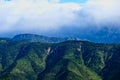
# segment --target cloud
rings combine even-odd
[[[75,17],[76,16],[74,12],[79,11],[81,8],[80,4],[72,3],[59,3],[58,4],[59,0],[27,0],[12,0],[14,1],[10,1],[4,2],[4,1],[0,3],[0,24],[1,22],[0,27],[1,27],[0,32],[14,31],[16,30],[27,31],[31,30],[36,29],[40,31],[47,31],[53,29],[57,30],[61,26],[63,26],[69,24],[74,21]]]
[[[64,3],[62,2],[61,4],[61,0],[18,0],[4,1],[4,0],[0,2],[0,34],[11,32],[39,32],[44,33],[44,32],[49,34],[49,32],[59,31],[63,29],[66,29],[66,32],[69,32],[69,28],[74,29],[74,28],[78,29],[85,28],[89,28],[90,30],[91,25],[97,26],[101,27],[101,24],[105,24],[104,23],[108,24],[108,23],[112,24],[116,24],[116,26],[120,27],[119,24],[120,26],[119,20],[120,22],[120,4],[119,6],[120,1],[118,0],[89,0],[83,3],[69,2]]]
[[[112,22],[114,18],[119,18],[120,16],[120,7],[119,9],[120,5],[119,6],[120,1],[118,0],[89,0],[86,4],[84,8],[86,11],[87,14],[88,12],[90,16],[91,15],[97,20],[103,21],[108,20],[112,20]]]

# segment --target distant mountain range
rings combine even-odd
[[[100,32],[96,33],[93,34],[93,33],[88,34],[86,33],[78,35],[80,36],[72,37],[50,37],[41,35],[33,34],[20,34],[16,35],[12,38],[2,38],[5,39],[9,39],[15,41],[22,41],[37,42],[43,42],[56,43],[65,41],[70,40],[80,40],[93,42],[98,43],[120,43],[120,37],[118,33],[114,34],[110,33],[107,35],[103,35],[105,34],[107,34],[103,32],[99,33]]]
[[[38,42],[52,42],[52,43],[56,42],[54,43],[61,42],[69,40],[84,40],[93,42],[98,43],[120,43],[120,32],[115,29],[110,29],[109,31],[106,27],[105,29],[93,31],[89,30],[84,30],[79,32],[82,32],[78,34],[80,35],[75,36],[77,35],[74,35],[70,37],[69,36],[67,37],[63,36],[65,37],[50,37],[42,35],[32,34],[19,34],[15,36],[12,38],[10,38],[11,40],[16,41],[23,41]]]
[[[120,80],[120,44],[107,44],[93,43],[86,41],[81,41],[71,40],[63,42],[57,43],[40,42],[20,41],[15,41],[7,39],[0,39],[0,80]],[[17,38],[16,38],[16,39],[20,40]]]
[[[74,39],[72,38],[63,38],[53,37],[49,37],[40,35],[32,34],[21,34],[14,36],[12,39],[12,40],[17,41],[24,41],[37,42],[53,42],[51,43],[56,42],[54,43],[58,42],[61,42],[69,40],[75,40],[75,37]]]

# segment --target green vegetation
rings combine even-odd
[[[85,41],[69,41],[58,43],[45,43],[37,42],[17,41],[3,40],[1,41],[0,42],[0,80],[120,80],[119,73],[120,75],[120,44],[103,44],[93,43]]]

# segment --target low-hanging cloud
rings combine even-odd
[[[97,25],[108,22],[108,23],[119,24],[120,16],[120,8],[119,10],[120,4],[119,6],[120,1],[118,0],[89,0],[84,3],[66,2],[68,3],[60,3],[60,0],[18,0],[4,1],[4,0],[0,2],[0,34],[10,32],[14,32],[18,31],[25,32],[32,32],[36,31],[40,32],[57,31],[58,31],[65,28],[76,27],[80,29],[80,28],[84,26],[88,27],[89,24],[95,24]],[[118,24],[117,26],[119,26]]]
[[[2,32],[12,30],[29,30],[38,29],[43,31],[45,30],[54,29],[58,29],[58,26],[60,26],[71,23],[72,20],[74,20],[75,16],[73,12],[79,10],[81,7],[77,4],[73,3],[69,3],[61,4],[57,3],[56,0],[50,0],[52,1],[44,0],[30,0],[32,1],[26,0],[12,0],[14,1],[1,2],[0,5],[0,17],[1,29],[0,31]]]
[[[120,5],[119,6],[120,1],[118,0],[90,0],[86,3],[85,10],[97,20],[102,21],[108,20],[112,20],[113,22],[113,19],[119,19],[120,17],[120,7],[119,9]]]

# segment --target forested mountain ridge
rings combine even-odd
[[[67,41],[59,43],[35,42],[21,41],[2,40],[4,39],[0,40],[0,79],[3,80],[120,80],[119,74],[120,72],[120,44],[109,44],[93,43],[85,41],[75,41],[77,40],[71,41]]]

